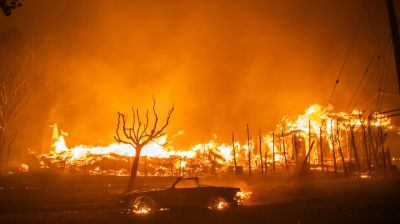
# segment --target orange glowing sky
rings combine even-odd
[[[170,135],[183,129],[186,134],[175,141],[183,147],[193,142],[210,139],[213,133],[217,133],[223,141],[229,142],[231,131],[238,133],[238,138],[245,138],[246,122],[255,134],[259,127],[266,131],[272,129],[284,115],[296,116],[313,103],[326,104],[358,23],[355,42],[332,102],[336,109],[343,110],[349,101],[353,92],[377,47],[385,49],[389,33],[384,1],[365,0],[373,23],[372,28],[362,1],[313,0],[305,1],[286,0],[280,1],[259,0],[243,1],[235,0],[177,1],[73,0],[25,0],[22,7],[9,17],[0,16],[1,48],[12,50],[19,42],[11,39],[22,35],[35,52],[39,71],[39,86],[31,97],[19,122],[20,149],[28,147],[39,151],[49,144],[51,129],[47,125],[56,122],[69,134],[67,142],[71,144],[107,144],[112,141],[116,123],[116,111],[129,112],[131,107],[150,108],[152,95],[157,97],[160,114],[165,115],[169,106],[174,104],[176,109],[168,129]],[[386,66],[388,70],[385,90],[389,93],[398,93],[391,52],[381,52],[382,64],[381,69]],[[368,105],[368,100],[377,93],[381,72],[376,65],[371,70],[371,77],[360,101],[360,106]],[[8,51],[3,51],[0,56],[6,61]]]

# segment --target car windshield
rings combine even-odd
[[[196,181],[193,179],[181,179],[175,186],[175,188],[194,188],[198,187]]]

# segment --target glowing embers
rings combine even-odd
[[[251,197],[252,193],[253,192],[245,191],[238,191],[236,194],[235,198],[233,198],[237,201],[238,205],[240,205],[244,202],[243,201],[247,200]]]
[[[213,197],[208,200],[208,203],[207,208],[214,211],[221,211],[227,209],[229,207],[229,203],[227,202],[225,198],[221,197]]]
[[[359,174],[359,178],[362,179],[371,179],[372,176],[371,175],[369,172],[363,172]]]
[[[135,199],[135,200],[132,204],[132,212],[136,214],[143,215],[147,215],[152,213],[156,211],[157,206],[153,199],[152,199],[149,197],[139,197]]]
[[[249,145],[235,141],[234,145],[225,143],[219,143],[216,135],[209,141],[178,150],[169,144],[165,147],[165,143],[172,143],[165,135],[147,145],[142,149],[138,175],[149,176],[221,175],[232,174],[237,170],[239,174],[245,174],[250,166],[256,172],[263,168],[265,173],[286,172],[294,168],[300,168],[305,162],[310,170],[321,171],[332,171],[334,167],[343,167],[343,163],[364,164],[364,144],[361,140],[369,137],[369,132],[379,145],[378,149],[382,148],[386,132],[392,131],[396,132],[397,128],[392,126],[388,117],[380,114],[366,114],[355,110],[351,113],[332,113],[332,107],[324,107],[317,104],[313,104],[294,120],[285,116],[275,130],[267,133],[261,137],[261,151],[259,145],[259,139],[250,139]],[[130,145],[114,143],[104,146],[80,145],[72,147],[68,147],[65,140],[67,133],[58,130],[57,125],[53,125],[52,151],[41,156],[40,164],[42,168],[60,167],[64,170],[70,170],[97,175],[128,175],[135,152],[134,148]],[[354,148],[358,149],[358,157],[354,152]],[[372,161],[379,161],[378,157]],[[182,131],[177,135],[182,135]]]

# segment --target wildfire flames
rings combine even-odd
[[[143,147],[140,157],[145,158],[140,161],[143,169],[139,169],[139,175],[195,175],[220,174],[233,172],[235,162],[237,171],[243,172],[251,168],[260,170],[262,166],[265,173],[277,169],[285,170],[307,161],[311,169],[331,169],[344,163],[366,166],[376,166],[380,164],[386,164],[385,155],[385,135],[395,129],[389,118],[377,113],[368,114],[355,110],[351,113],[332,113],[333,108],[314,104],[307,109],[304,114],[300,115],[293,121],[288,117],[284,117],[276,129],[262,136],[261,141],[261,150],[257,139],[251,140],[249,145],[235,141],[234,145],[225,143],[217,143],[216,136],[208,142],[195,145],[188,150],[176,150],[171,145],[163,146],[168,140],[166,135]],[[129,162],[135,155],[135,151],[130,145],[115,143],[105,146],[80,145],[72,147],[68,147],[65,140],[67,133],[58,130],[58,125],[53,124],[52,151],[41,156],[41,162],[42,168],[59,167],[84,171],[94,174],[129,175]],[[114,162],[114,166],[109,168],[103,166],[105,160]]]

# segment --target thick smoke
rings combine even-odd
[[[39,152],[48,147],[51,131],[48,125],[56,122],[69,134],[67,142],[71,144],[107,144],[111,142],[116,124],[116,111],[129,112],[131,107],[150,108],[152,95],[156,97],[160,114],[164,116],[172,103],[177,107],[168,130],[170,135],[180,130],[185,130],[185,136],[176,139],[177,148],[187,147],[191,143],[210,139],[213,133],[218,134],[221,141],[229,142],[231,131],[236,131],[238,140],[245,139],[245,125],[249,122],[252,132],[271,130],[284,115],[294,116],[313,103],[326,104],[351,42],[352,36],[356,32],[354,44],[332,101],[336,109],[344,110],[377,47],[382,57],[381,66],[374,65],[370,70],[371,76],[360,102],[365,103],[378,91],[381,69],[388,68],[385,92],[396,93],[396,83],[390,51],[384,51],[388,36],[388,28],[384,2],[366,1],[372,21],[372,27],[362,1],[315,0],[306,2],[294,1],[126,1],[77,1],[61,0],[56,2],[51,0],[27,1],[10,17],[0,17],[1,31],[17,30],[29,42],[36,53],[41,75],[39,86],[27,105],[19,123],[19,147],[22,152],[28,147]],[[1,48],[12,47],[7,41],[3,41]],[[8,57],[2,52],[3,59]]]

